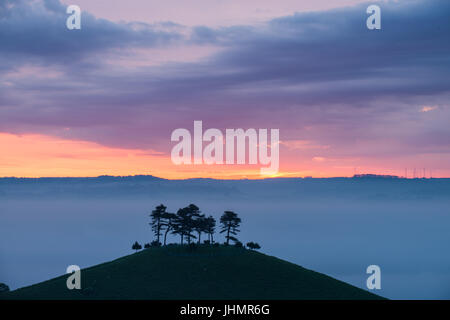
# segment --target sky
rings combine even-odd
[[[169,157],[172,148],[171,133],[178,128],[193,130],[193,120],[202,120],[204,128],[217,128],[223,132],[228,128],[276,128],[280,130],[280,169],[276,176],[291,177],[296,176],[331,177],[367,173],[424,176],[450,177],[450,19],[450,2],[443,0],[379,1],[304,1],[170,0],[166,1],[118,0],[7,0],[0,4],[0,177],[84,176],[149,174],[170,179],[198,177],[229,178],[261,178],[259,165],[174,165]],[[79,5],[82,11],[81,30],[68,30],[66,9],[69,4]],[[366,7],[374,2],[381,7],[381,30],[368,30]]]

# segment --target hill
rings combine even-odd
[[[8,299],[209,299],[383,299],[378,296],[327,276],[274,257],[241,248],[203,246],[191,249],[177,245],[171,245],[164,247],[147,249],[112,261],[81,270],[82,290],[67,290],[66,285],[67,274],[41,283],[15,290],[2,297]]]

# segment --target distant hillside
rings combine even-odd
[[[211,197],[227,197],[236,200],[250,197],[271,198],[278,201],[282,198],[303,199],[319,199],[323,201],[323,197],[372,200],[389,199],[417,199],[446,197],[450,196],[450,179],[446,178],[430,179],[413,179],[395,178],[388,176],[362,175],[351,178],[272,178],[257,180],[226,180],[204,179],[169,180],[152,176],[140,175],[142,176],[107,176],[80,178],[71,177],[59,178],[0,178],[0,199],[45,199],[66,198],[70,197],[89,198],[108,198],[112,197],[131,198],[154,196],[164,197],[169,195],[177,198],[187,196],[195,197],[200,194],[206,194]]]
[[[66,285],[67,275],[13,291],[2,297],[9,299],[383,299],[378,296],[327,276],[274,257],[241,248],[219,246],[221,247],[200,246],[193,250],[176,245],[171,245],[167,247],[146,249],[140,252],[123,257],[113,261],[81,270],[82,290],[67,290]]]

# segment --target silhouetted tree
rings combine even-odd
[[[10,290],[9,286],[3,283],[0,283],[0,293],[7,292],[11,291]]]
[[[200,215],[200,211],[198,207],[191,203],[188,207],[182,208],[177,211],[177,213],[172,233],[180,235],[181,239],[181,244],[183,244],[185,236],[189,245],[192,238],[197,238],[192,233],[195,227],[195,221]]]
[[[212,243],[214,242],[213,237],[213,235],[215,231],[216,221],[213,216],[210,216],[206,218],[205,225],[205,231],[208,235],[209,242]]]
[[[154,233],[156,237],[156,241],[160,243],[161,230],[163,225],[162,224],[162,220],[165,213],[167,207],[162,204],[155,208],[150,215],[150,216],[152,220],[150,224]]]
[[[154,247],[158,247],[161,246],[161,242],[159,242],[155,240],[151,242],[150,245],[150,246]]]
[[[186,222],[188,219],[187,215],[186,208],[181,208],[177,211],[176,216],[173,225],[172,229],[172,233],[175,234],[179,234],[180,236],[180,244],[183,245],[184,241],[184,237],[187,231],[186,230]]]
[[[162,216],[162,225],[165,229],[164,236],[164,245],[166,245],[166,241],[168,233],[173,230],[176,220],[177,217],[176,214],[167,212],[164,212]]]
[[[258,249],[260,249],[261,248],[259,244],[254,242],[249,242],[246,244],[248,248],[253,250]]]
[[[240,226],[241,220],[237,215],[237,214],[231,211],[225,211],[223,215],[222,215],[220,219],[220,223],[222,224],[222,228],[220,232],[221,233],[226,232],[226,245],[229,245],[229,240],[237,241],[237,239],[231,236],[230,235],[230,234],[235,235],[241,230],[236,229]]]
[[[147,249],[151,247],[150,243],[146,243],[145,245],[144,243],[144,248]]]
[[[204,226],[203,220],[205,215],[201,215],[201,213],[200,208],[193,204],[190,204],[187,208],[189,219],[187,220],[187,224],[186,228],[187,232],[186,236],[188,237],[188,244],[190,244],[191,240],[191,238],[197,238],[193,235],[190,234],[196,230],[199,236],[200,237],[202,230]]]
[[[132,249],[135,250],[136,250],[136,252],[141,249],[142,249],[142,247],[137,241],[133,244]]]
[[[172,234],[178,234],[180,237],[180,244],[183,245],[184,237],[184,232],[181,221],[181,216],[180,218],[179,213],[181,212],[177,211],[176,217],[173,223],[172,230]],[[179,210],[181,210],[180,208]]]
[[[206,215],[200,215],[194,219],[194,231],[196,231],[198,235],[198,244],[202,243],[201,242],[201,233],[204,232],[206,233],[207,231],[207,218],[204,216]]]

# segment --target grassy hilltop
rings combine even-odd
[[[12,291],[2,297],[9,299],[382,299],[380,297],[320,273],[309,270],[283,260],[254,251],[228,246],[213,247],[209,246],[202,246],[192,249],[175,245],[151,248],[112,261],[81,270],[82,290],[67,290],[66,281],[69,275],[65,275],[40,283]]]

